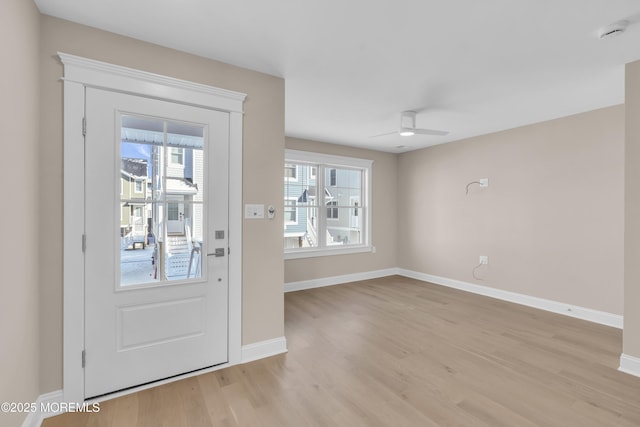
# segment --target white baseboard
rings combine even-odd
[[[384,277],[398,274],[396,267],[388,269],[380,270],[352,274],[307,280],[295,282],[285,283],[284,288],[284,292],[289,292],[341,284]]]
[[[241,363],[245,363],[287,352],[286,339],[283,335],[282,337],[263,341],[246,345],[242,347],[242,359]]]
[[[619,371],[632,375],[640,377],[640,359],[632,356],[627,355],[623,353],[620,358],[620,362]]]
[[[398,269],[396,273],[403,276],[439,285],[457,289],[473,293],[519,304],[584,320],[616,328],[622,329],[623,325],[623,316],[554,301],[484,286],[469,283],[404,269]]]
[[[55,409],[60,409],[60,403],[63,402],[63,394],[62,390],[57,390],[39,396],[35,403],[36,406],[35,411],[29,413],[22,425],[22,427],[40,427],[44,419],[59,414],[65,411],[55,411]],[[54,411],[50,410],[54,408]]]
[[[308,280],[288,283],[284,284],[284,291],[288,292],[341,284],[358,281],[398,275],[465,291],[472,293],[490,297],[572,317],[620,329],[623,327],[623,316],[578,306],[526,295],[442,277],[400,268],[388,269]]]

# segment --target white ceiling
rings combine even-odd
[[[640,59],[640,1],[631,0],[318,0],[34,0],[43,13],[284,78],[286,90],[286,134],[290,136],[394,152],[406,151],[613,105],[624,103],[624,64]],[[401,110],[418,110],[417,126],[451,131],[444,137],[417,135],[405,138],[397,135],[375,138],[369,136],[397,130]],[[620,20],[631,22],[626,33],[618,37],[599,40],[598,29]]]

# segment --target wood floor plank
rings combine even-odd
[[[194,377],[103,402],[99,413],[69,413],[45,420],[44,427],[129,426],[133,427],[162,426],[182,427],[230,426],[525,426],[640,426],[640,379],[617,371],[622,345],[621,330],[397,276],[391,277],[285,294],[285,329],[289,353]]]

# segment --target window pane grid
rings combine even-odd
[[[284,200],[285,249],[287,253],[321,249],[332,250],[357,246],[368,245],[368,179],[371,162],[358,159],[343,158],[341,165],[318,162],[299,161],[293,156],[288,156],[291,150],[287,150],[284,175]],[[304,157],[310,157],[312,153],[304,153]],[[359,166],[344,166],[351,163]],[[294,176],[297,181],[292,182]]]
[[[120,287],[156,283],[166,284],[201,278],[204,274],[202,260],[205,230],[205,178],[205,128],[200,125],[127,115],[121,115],[120,177]],[[134,180],[136,185],[128,186],[124,184]]]

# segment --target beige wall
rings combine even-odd
[[[625,300],[624,317],[623,353],[640,359],[640,197],[640,61],[626,65],[626,86],[625,103],[626,109],[625,178],[625,239],[624,296]]]
[[[403,154],[399,158],[398,262],[401,268],[617,314],[623,313],[624,106],[617,106]],[[485,280],[477,280],[471,275],[480,255],[489,255],[489,266],[476,272]],[[473,184],[465,196],[466,184],[488,177],[490,184],[487,189]]]
[[[0,324],[2,328],[2,341],[0,353],[0,402],[33,402],[39,394],[39,376],[38,249],[39,237],[38,223],[39,207],[37,189],[38,164],[39,80],[38,74],[39,64],[39,14],[32,1],[16,0],[3,0],[0,4],[0,37],[2,41],[4,64],[0,81],[0,110],[3,153],[0,157],[0,180],[13,190],[7,194],[0,211],[0,233],[2,241],[0,248]],[[20,425],[26,413],[10,414],[0,413],[0,425]]]
[[[376,253],[364,253],[341,256],[331,256],[289,260],[285,261],[285,283],[356,273],[372,271],[396,267],[396,216],[397,156],[393,154],[286,137],[286,148],[327,154],[348,156],[373,160],[372,173],[372,243],[376,248]]]
[[[282,198],[282,172],[284,141],[284,80],[274,77],[124,37],[50,17],[44,15],[41,20],[42,101],[41,150],[41,174],[38,193],[45,208],[39,218],[41,228],[40,249],[42,336],[41,391],[46,392],[62,388],[62,174],[63,170],[62,157],[62,85],[60,81],[64,69],[56,57],[58,51],[191,81],[246,93],[244,124],[243,197],[245,202],[279,205]],[[243,345],[282,336],[284,332],[282,283],[284,272],[282,253],[282,225],[274,221],[244,222],[243,246]]]

